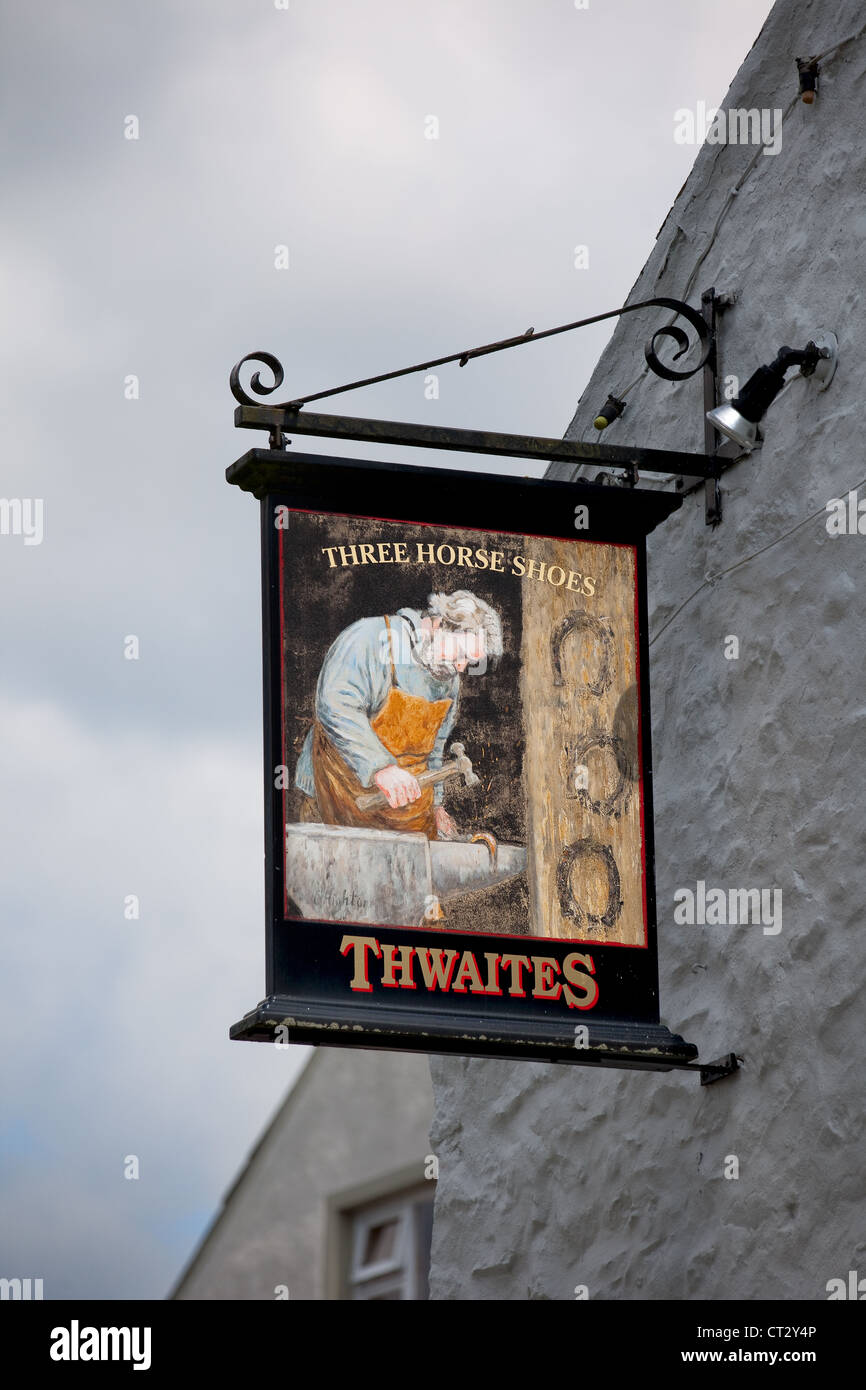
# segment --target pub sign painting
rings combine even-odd
[[[228,471],[259,496],[262,510],[268,914],[268,999],[232,1029],[232,1036],[356,1046],[395,1047],[605,1064],[660,1065],[664,1052],[695,1052],[658,1023],[647,703],[644,534],[652,520],[632,521],[626,539],[612,539],[610,489],[256,450]]]

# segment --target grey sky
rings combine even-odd
[[[163,1297],[297,1067],[299,1056],[227,1041],[227,1027],[263,994],[259,579],[256,505],[224,483],[223,469],[260,438],[233,429],[228,370],[247,351],[264,347],[281,357],[293,395],[622,304],[698,151],[673,142],[675,109],[719,104],[771,6],[767,0],[592,0],[585,12],[566,0],[335,3],[203,0],[28,5],[4,5],[3,176],[4,428],[2,496],[44,499],[43,544],[0,535],[4,658],[0,674],[0,889],[4,906],[2,1276],[44,1277],[46,1297]],[[611,324],[440,372],[439,400],[426,400],[420,376],[343,398],[336,410],[435,423],[561,436]],[[529,464],[486,461],[479,468],[540,473]],[[436,456],[377,450],[378,456],[434,464]],[[140,895],[141,919],[124,920],[125,895]],[[140,660],[122,659],[126,635],[139,636]],[[138,1155],[141,1179],[124,1181],[123,1160]],[[140,377],[140,400],[124,399],[126,375]],[[289,246],[289,270],[274,269],[274,247]],[[575,245],[589,247],[589,270],[574,269]],[[126,116],[139,117],[140,139],[124,139]],[[439,139],[424,138],[429,115],[439,118]]]

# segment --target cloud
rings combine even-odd
[[[3,1194],[4,1263],[9,1273],[46,1279],[46,1296],[155,1297],[176,1275],[195,1237],[185,1213],[198,1213],[199,1231],[307,1053],[229,1042],[227,1028],[263,996],[260,776],[258,749],[205,739],[172,744],[134,733],[102,739],[76,724],[56,704],[0,701],[1,838],[4,848],[0,887],[7,915],[2,1055],[14,1064],[4,1089]],[[125,919],[125,900],[134,893],[141,903],[139,920]],[[138,1182],[122,1176],[128,1154],[140,1160]]]

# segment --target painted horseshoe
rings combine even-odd
[[[571,632],[581,630],[598,639],[602,648],[596,680],[585,683],[584,688],[590,695],[599,696],[609,687],[612,677],[613,655],[613,638],[609,619],[575,610],[562,620],[551,636],[551,656],[553,671],[553,683],[556,688],[566,685],[562,670],[562,647],[565,639]]]
[[[576,744],[573,755],[575,764],[585,765],[588,752],[592,749],[609,749],[615,758],[618,774],[618,780],[611,794],[605,798],[593,799],[586,788],[578,788],[568,793],[596,814],[619,818],[627,808],[631,789],[630,784],[632,780],[631,761],[621,740],[617,735],[600,730],[594,730]]]
[[[557,867],[557,888],[562,915],[574,920],[581,926],[588,929],[613,927],[623,908],[620,879],[615,859],[609,847],[590,839],[583,839],[573,842],[564,849]],[[576,900],[571,885],[571,872],[577,860],[594,854],[602,860],[606,868],[608,884],[608,903],[604,914],[598,915],[586,912]]]

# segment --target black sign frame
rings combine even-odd
[[[645,536],[683,503],[678,494],[634,487],[616,487],[296,453],[294,449],[252,449],[227,470],[227,480],[261,500],[266,906],[266,997],[230,1029],[232,1039],[491,1056],[573,1064],[659,1070],[696,1066],[697,1048],[669,1030],[659,1019]],[[285,789],[275,785],[275,769],[284,764],[282,720],[282,649],[278,565],[280,532],[274,522],[277,509],[414,523],[634,546],[636,556],[639,710],[641,732],[646,931],[645,947],[592,944],[590,951],[573,940],[536,938],[521,952],[519,937],[467,935],[437,928],[361,925],[285,916]],[[515,967],[524,995],[452,988],[383,989],[377,978],[381,958],[355,938],[372,938],[380,948],[410,944],[427,952],[456,950],[462,966],[466,952],[529,956],[532,965]],[[589,1008],[541,998],[525,986],[557,980],[575,950],[591,957],[591,974],[584,963],[572,961],[569,970],[587,983],[584,1000],[597,984],[597,999]],[[576,533],[574,519],[576,506],[588,508],[588,526]],[[369,990],[350,987],[367,969]],[[487,984],[503,985],[498,975],[487,974]],[[558,963],[558,971],[537,962],[552,959]]]

